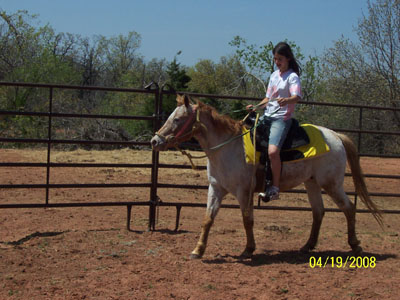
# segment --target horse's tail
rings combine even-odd
[[[373,216],[381,227],[383,227],[383,222],[382,213],[371,199],[369,195],[359,161],[359,157],[357,149],[352,140],[347,136],[343,134],[338,134],[338,135],[342,142],[346,151],[347,159],[348,163],[350,167],[355,188],[357,194],[363,202],[371,212]]]

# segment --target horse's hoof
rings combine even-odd
[[[244,252],[243,251],[239,257],[243,259],[247,259],[252,257],[253,253],[254,252],[250,252],[246,250]]]
[[[353,248],[352,251],[355,257],[356,256],[361,256],[363,254],[363,250],[361,246],[357,246]]]
[[[315,248],[316,247],[314,247],[310,245],[307,244],[303,246],[300,250],[301,253],[306,254],[308,253]]]
[[[200,259],[202,256],[198,254],[194,253],[191,253],[189,257],[191,259]]]

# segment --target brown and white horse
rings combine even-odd
[[[255,166],[246,163],[242,138],[236,139],[220,148],[213,148],[241,133],[241,123],[223,115],[218,114],[215,109],[200,102],[192,105],[186,95],[178,95],[176,108],[162,127],[151,140],[151,144],[154,150],[161,151],[178,144],[193,137],[198,141],[208,158],[207,171],[209,183],[207,207],[199,241],[191,254],[191,258],[201,258],[205,252],[209,231],[217,214],[224,196],[228,193],[233,194],[240,203],[247,240],[247,244],[242,256],[250,257],[256,248],[253,231],[254,218],[253,211],[253,193],[255,192],[256,180]],[[304,183],[312,210],[313,220],[310,237],[301,250],[309,251],[315,248],[324,214],[324,207],[320,189],[324,189],[346,216],[348,231],[348,242],[355,254],[360,254],[362,250],[355,231],[355,206],[349,199],[343,189],[346,161],[350,166],[357,194],[369,209],[379,224],[382,224],[381,214],[369,197],[360,167],[358,154],[353,143],[347,136],[336,133],[324,127],[318,127],[330,149],[327,154],[314,158],[283,165],[280,186],[282,192]]]

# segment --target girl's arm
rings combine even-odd
[[[286,98],[278,98],[277,100],[278,102],[281,107],[290,104],[294,104],[298,102],[301,98],[301,97],[297,95],[293,95],[293,96]]]
[[[254,110],[256,106],[257,109],[264,109],[266,106],[269,100],[270,99],[266,97],[266,98],[263,99],[260,103],[255,106],[251,104],[246,106],[246,109],[249,110]]]

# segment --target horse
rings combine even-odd
[[[253,230],[254,223],[253,196],[256,190],[256,166],[245,161],[243,142],[241,138],[235,138],[242,133],[242,123],[227,116],[219,114],[214,108],[199,101],[194,104],[187,95],[177,94],[177,106],[160,129],[152,138],[150,142],[153,150],[158,151],[164,151],[194,137],[199,143],[207,157],[207,173],[209,184],[207,206],[200,237],[190,257],[194,259],[203,257],[205,251],[210,229],[220,208],[223,197],[229,192],[236,197],[240,205],[247,242],[241,257],[251,257],[256,248]],[[313,220],[309,239],[299,251],[308,252],[314,249],[317,243],[322,220],[324,216],[324,208],[321,190],[323,189],[330,196],[346,217],[348,234],[348,242],[354,254],[359,255],[363,252],[356,235],[355,222],[356,207],[349,199],[344,190],[343,185],[347,161],[351,170],[356,192],[377,221],[382,226],[383,222],[381,213],[369,196],[360,165],[357,149],[349,137],[317,125],[330,150],[325,154],[314,158],[283,165],[280,183],[280,190],[285,191],[304,183],[312,211]]]

